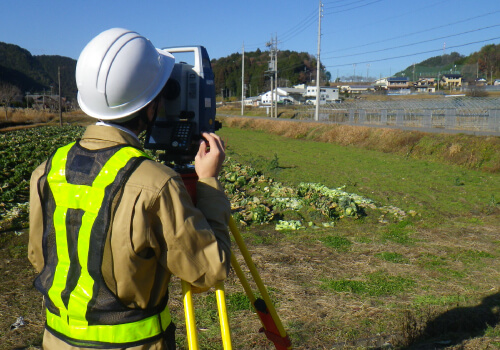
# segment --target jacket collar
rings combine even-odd
[[[125,131],[112,126],[113,125],[89,125],[85,131],[82,137],[82,141],[91,139],[99,141],[109,142],[119,144],[128,144],[139,149],[144,150],[138,138],[131,134]]]

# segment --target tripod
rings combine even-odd
[[[256,298],[249,283],[234,254],[231,254],[231,265],[240,281],[248,298],[255,310],[261,322],[262,328],[258,331],[265,334],[268,339],[273,342],[277,350],[284,350],[291,349],[291,343],[272,303],[266,288],[262,281],[248,250],[233,218],[231,216],[229,224],[229,228],[234,238],[247,266],[262,297],[263,298]],[[190,350],[195,350],[199,349],[192,297],[192,292],[190,284],[182,280],[183,301],[186,323],[188,345]],[[224,350],[228,350],[232,349],[230,329],[226,307],[224,284],[220,281],[215,287],[223,347]],[[192,172],[188,171],[181,174],[189,193],[194,201],[196,198],[196,175]]]

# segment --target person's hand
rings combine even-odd
[[[200,135],[204,138],[200,142],[199,150],[195,158],[195,171],[200,179],[218,176],[222,167],[223,162],[225,158],[225,150],[223,141],[221,140],[219,136],[213,133],[207,133],[205,132]]]

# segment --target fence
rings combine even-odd
[[[405,128],[414,128],[429,131],[454,130],[460,132],[477,132],[493,134],[500,134],[500,98],[481,98],[465,97],[443,97],[438,99],[393,101],[351,101],[338,104],[321,105],[319,117],[320,121],[358,125]],[[297,113],[296,119],[314,119],[314,109],[303,109]]]

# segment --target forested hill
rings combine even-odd
[[[500,44],[490,44],[482,47],[479,51],[467,56],[462,55],[457,52],[453,52],[429,58],[421,62],[406,68],[405,70],[396,74],[398,76],[405,76],[418,78],[420,76],[432,76],[436,77],[438,74],[453,73],[460,73],[464,79],[471,82],[477,78],[484,78],[489,82],[496,78],[500,78]]]
[[[75,77],[76,60],[67,57],[51,55],[34,56],[28,51],[16,45],[0,42],[0,84],[7,84],[17,86],[23,94],[27,92],[32,93],[40,93],[44,91],[50,93],[51,88],[54,94],[58,94],[58,70],[60,67],[61,81],[61,95],[73,99],[76,95],[77,90],[76,86]]]
[[[66,57],[51,55],[34,56],[28,51],[16,45],[0,42],[0,84],[16,85],[22,93],[50,93],[51,88],[54,94],[58,94],[58,68],[60,67],[61,77],[62,95],[71,99],[75,99],[77,91],[75,77],[76,60]],[[290,51],[280,51],[278,54],[279,86],[290,86],[303,83],[309,83],[316,78],[316,59],[308,53],[301,53]],[[216,92],[219,96],[223,91],[225,96],[241,96],[241,54],[236,53],[229,56],[217,59],[211,61],[215,76]],[[269,68],[270,55],[268,50],[263,52],[258,49],[256,51],[245,53],[245,77],[247,96],[258,94],[269,89],[269,78],[265,73]]]
[[[303,52],[286,51],[278,51],[277,65],[278,69],[278,86],[285,87],[305,83],[309,83],[316,78],[316,59],[310,54]],[[234,96],[241,97],[242,53],[235,53],[229,56],[217,59],[213,59],[211,62],[215,77],[216,92],[219,96],[223,92],[225,97]],[[269,51],[263,51],[258,50],[251,52],[245,52],[245,72],[246,96],[254,96],[269,90],[269,82],[270,78],[266,76],[266,71],[269,71],[270,54]]]
[[[60,69],[61,77],[62,96],[67,97],[71,100],[75,99],[77,91],[75,80],[76,60],[67,57],[52,55],[33,56],[30,52],[16,45],[0,42],[0,86],[5,84],[17,86],[22,94],[28,92],[32,93],[51,92],[58,94],[58,69]],[[500,44],[485,45],[481,50],[468,56],[464,56],[455,52],[448,54],[432,57],[409,67],[395,75],[399,76],[403,75],[416,79],[420,76],[435,76],[441,73],[454,72],[462,74],[465,79],[472,80],[478,77],[485,77],[489,81],[500,77]],[[289,87],[302,83],[309,84],[314,83],[316,76],[316,58],[309,53],[284,50],[278,52],[277,66],[278,70],[278,87]],[[215,77],[216,94],[226,97],[241,98],[241,91],[242,53],[235,53],[228,56],[212,60],[211,62]],[[269,70],[270,52],[257,50],[252,52],[245,52],[245,75],[244,79],[246,88],[245,96],[255,96],[270,89],[270,77],[265,73]],[[322,83],[328,82],[331,74],[325,71],[322,65],[321,76]]]
[[[500,78],[500,44],[491,44],[483,47],[479,51],[467,56],[454,52],[433,57],[411,66],[400,72],[396,73],[396,76],[406,76],[417,79],[421,77],[433,77],[447,73],[459,73],[468,81],[473,81],[477,78],[485,78],[490,82],[496,78]],[[288,87],[303,83],[310,84],[315,81],[316,71],[316,60],[314,56],[304,52],[300,53],[286,50],[278,52],[278,87]],[[211,60],[215,76],[216,92],[219,96],[222,92],[226,98],[233,96],[239,98],[241,95],[241,79],[242,57],[241,53],[235,53],[227,57]],[[255,96],[270,89],[270,80],[265,73],[269,70],[268,66],[270,59],[269,51],[262,52],[258,50],[253,52],[245,52],[245,79],[246,91],[245,96]],[[330,81],[331,74],[325,70],[321,65],[321,80],[322,84]]]

